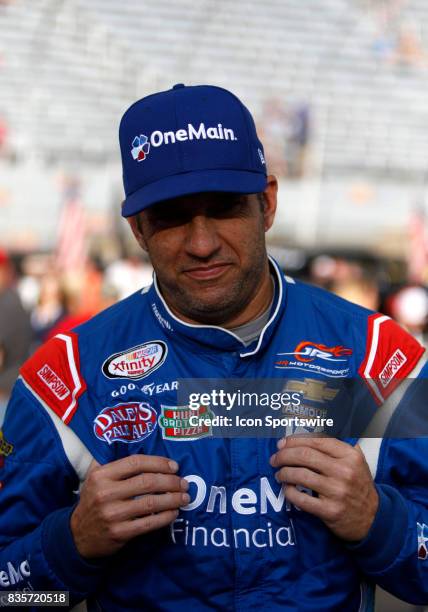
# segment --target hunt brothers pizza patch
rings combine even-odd
[[[196,410],[192,410],[187,406],[173,406],[161,405],[161,414],[159,417],[159,425],[162,430],[162,437],[167,440],[176,441],[191,441],[212,435],[212,429],[211,425],[191,425],[192,420],[197,421],[201,418],[212,419],[214,415],[207,407],[201,406]]]

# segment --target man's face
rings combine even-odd
[[[148,252],[164,297],[174,313],[190,321],[223,325],[234,319],[248,306],[268,273],[268,268],[264,233],[272,225],[276,204],[276,180],[270,176],[268,186],[263,198],[256,195],[240,195],[228,193],[202,193],[178,198],[156,204],[129,220],[134,233],[141,246]]]

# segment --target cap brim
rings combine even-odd
[[[122,208],[122,217],[129,217],[138,213],[156,203],[181,196],[204,192],[258,193],[264,191],[267,184],[266,174],[256,172],[228,170],[206,170],[187,172],[163,178],[145,186],[128,196],[125,201]]]

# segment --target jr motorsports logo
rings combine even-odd
[[[102,367],[103,374],[108,378],[113,379],[117,378],[136,379],[140,379],[150,374],[160,367],[165,361],[167,354],[167,346],[165,342],[161,341],[151,341],[136,346],[119,353],[115,353],[107,358]]]
[[[281,358],[275,361],[275,368],[280,369],[295,369],[299,370],[317,372],[326,376],[337,378],[344,377],[349,375],[348,359],[352,354],[352,349],[341,346],[328,346],[320,343],[316,343],[309,341],[301,341],[293,351],[280,353],[276,355]]]
[[[132,142],[132,147],[131,152],[133,159],[139,162],[145,160],[148,155],[150,151],[150,143],[148,142],[148,138],[145,134],[140,134],[140,136],[136,136]]]
[[[204,419],[211,420],[215,415],[204,406],[200,406],[197,410],[192,410],[187,406],[173,406],[161,405],[161,414],[159,417],[159,425],[162,430],[162,435],[164,439],[175,441],[191,441],[212,435],[212,429],[211,425],[206,425],[203,421]],[[192,426],[190,422],[191,417],[193,421],[198,421],[199,424]]]

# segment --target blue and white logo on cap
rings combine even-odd
[[[150,143],[148,142],[148,138],[145,134],[140,134],[140,136],[136,136],[132,142],[132,147],[131,152],[133,159],[139,162],[143,161],[148,155],[150,150]]]
[[[218,191],[240,193],[259,193],[266,188],[266,166],[262,145],[257,135],[254,121],[248,110],[234,94],[219,87],[207,85],[179,87],[147,96],[131,105],[122,118],[119,131],[123,168],[123,179],[126,198],[122,210],[122,216],[129,217],[158,202],[207,191]],[[149,155],[151,159],[146,164],[140,165]]]

